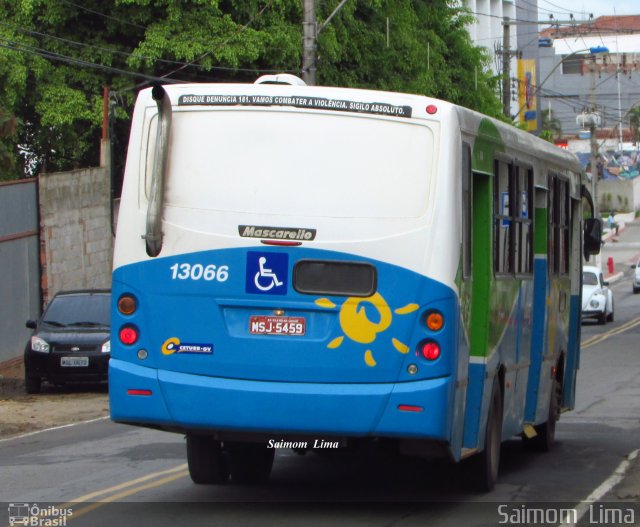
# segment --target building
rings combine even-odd
[[[598,137],[616,139],[618,143],[628,142],[631,138],[629,122],[629,111],[640,102],[640,15],[636,16],[600,17],[591,22],[561,27],[551,27],[542,31],[539,50],[540,62],[540,82],[538,86],[539,103],[543,111],[549,111],[554,119],[559,123],[563,136],[587,136],[579,116],[583,113],[594,112],[599,118]]]
[[[536,79],[538,49],[537,0],[465,0],[464,3],[477,20],[468,29],[474,45],[486,47],[492,59],[492,69],[496,75],[502,75],[506,70],[506,76],[501,88],[501,95],[505,112],[513,116],[520,114],[527,117],[527,126],[532,132],[539,128],[540,117],[537,111],[536,99],[531,97]],[[527,108],[520,112],[523,106]]]

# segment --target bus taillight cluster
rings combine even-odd
[[[430,338],[421,342],[418,347],[417,354],[428,361],[435,361],[441,356],[441,348],[439,343],[434,339]],[[432,310],[425,313],[424,320],[425,324],[428,330],[435,333],[440,331],[444,326],[444,317],[440,311]]]
[[[139,331],[137,327],[132,324],[126,324],[119,329],[119,338],[122,343],[126,345],[133,345],[139,339]],[[137,308],[136,298],[128,294],[124,294],[118,299],[117,308],[122,315],[129,316],[133,315]]]

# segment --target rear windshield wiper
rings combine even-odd
[[[77,322],[74,322],[70,324],[67,325],[71,326],[75,326],[94,327],[105,327],[105,325],[106,324],[89,321],[81,321]]]

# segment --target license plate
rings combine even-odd
[[[61,357],[61,367],[89,367],[89,357]]]
[[[270,316],[250,316],[250,333],[257,335],[277,335],[300,336],[305,335],[306,327],[306,321],[304,317]]]

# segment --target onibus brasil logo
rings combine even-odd
[[[71,517],[73,513],[72,508],[57,507],[51,505],[42,507],[37,504],[21,503],[9,503],[8,507],[9,521],[10,526],[19,525],[38,527],[62,527],[67,526],[67,519]]]

